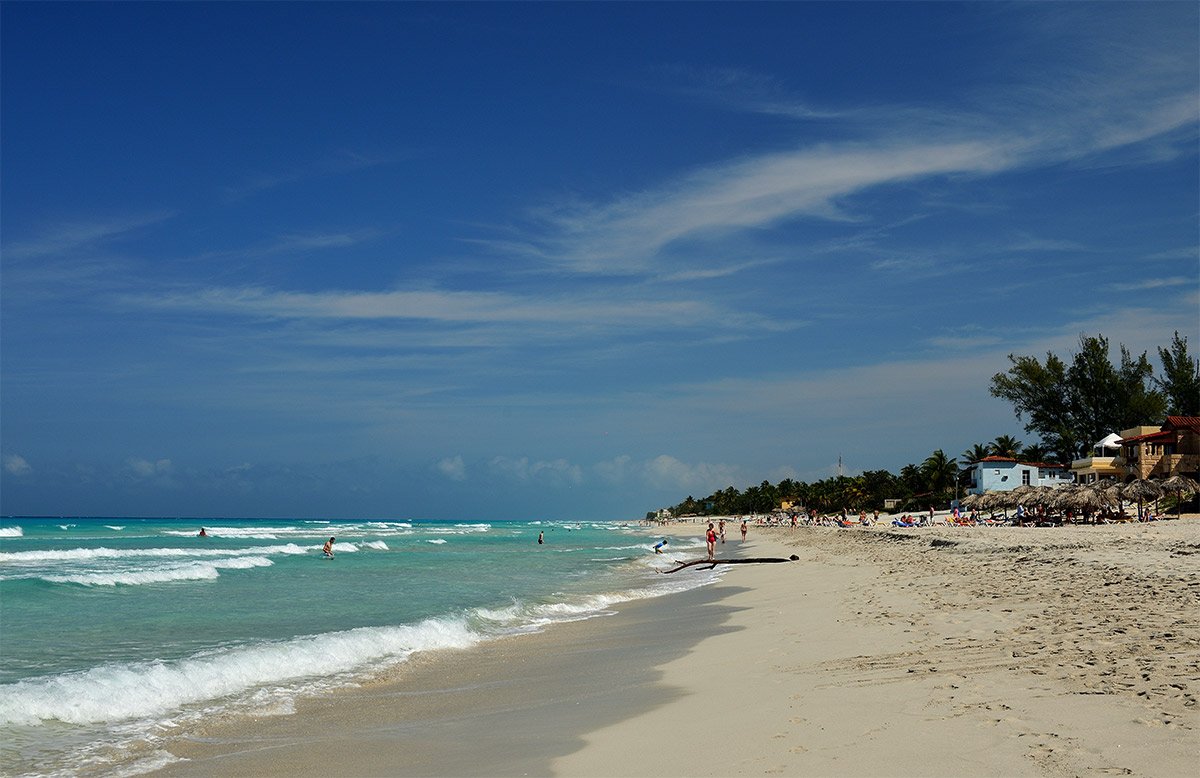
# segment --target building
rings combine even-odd
[[[1126,475],[1125,462],[1121,455],[1122,448],[1120,442],[1124,434],[1111,433],[1093,446],[1089,456],[1071,461],[1071,472],[1074,482],[1082,484],[1088,484],[1107,479],[1118,481],[1123,481]]]
[[[980,494],[989,491],[1010,491],[1023,485],[1055,487],[1072,482],[1072,474],[1065,465],[1042,463],[1024,463],[1008,457],[989,456],[974,464],[971,471],[972,485],[966,492]]]
[[[1165,423],[1157,429],[1144,427],[1123,431],[1120,443],[1126,478],[1163,478],[1175,475],[1185,475],[1200,480],[1200,417],[1190,416],[1168,416]]]

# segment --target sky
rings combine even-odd
[[[0,4],[0,514],[14,515],[189,516],[462,519],[626,519],[730,486],[821,478],[920,463],[937,448],[952,456],[1004,434],[1037,443],[988,385],[1012,355],[1072,355],[1083,333],[1152,357],[1179,331],[1200,352],[1200,7],[1195,3],[531,3],[85,3]]]

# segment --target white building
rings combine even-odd
[[[1055,487],[1073,482],[1072,475],[1068,468],[1062,465],[1043,463],[1024,463],[1008,457],[989,456],[974,464],[971,472],[972,483],[967,493],[983,494],[988,491],[1010,491],[1023,485]]]

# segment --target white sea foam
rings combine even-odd
[[[115,549],[106,547],[14,552],[0,552],[0,565],[65,561],[82,561],[98,559],[137,557],[223,557],[236,556],[289,555],[304,554],[313,549],[320,550],[320,546],[303,547],[292,543],[281,545],[249,547],[235,549],[191,548],[164,547],[140,549]]]
[[[431,539],[426,541],[427,543],[432,544],[445,544],[447,543],[446,539],[438,538],[436,539]]]
[[[0,527],[0,537],[23,537],[23,529],[19,526],[13,526],[11,527]]]
[[[71,583],[89,586],[139,585],[179,581],[208,580],[217,579],[220,569],[246,569],[272,566],[273,562],[265,557],[236,557],[236,558],[189,562],[184,564],[153,567],[137,570],[110,571],[41,576],[43,580],[59,583]]]
[[[378,550],[389,550],[388,545],[383,541],[370,541],[362,544],[364,548],[368,548]]]
[[[53,720],[80,724],[113,722],[160,717],[198,703],[251,694],[259,687],[348,673],[385,662],[401,661],[417,651],[445,648],[468,648],[483,639],[460,619],[430,619],[415,625],[361,628],[204,653],[174,662],[145,662],[102,665],[88,670],[0,685],[0,725],[32,725]]]
[[[105,525],[106,528],[116,531],[121,531],[125,529],[125,525]]]

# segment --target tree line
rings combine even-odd
[[[1041,438],[1028,446],[1008,434],[970,447],[958,457],[949,457],[939,448],[919,464],[907,464],[897,475],[885,470],[868,471],[856,476],[839,476],[808,483],[787,478],[774,485],[767,481],[741,491],[731,486],[699,499],[690,496],[669,509],[674,516],[750,514],[772,512],[787,503],[823,512],[884,510],[884,500],[898,500],[897,510],[911,511],[946,502],[966,490],[972,466],[987,456],[1002,456],[1030,463],[1068,464],[1088,452],[1093,444],[1110,433],[1142,424],[1159,424],[1167,415],[1200,416],[1200,361],[1187,355],[1187,338],[1176,332],[1169,347],[1158,349],[1163,374],[1157,377],[1145,352],[1135,359],[1122,343],[1119,366],[1109,358],[1109,341],[1102,335],[1080,337],[1080,349],[1068,361],[1048,352],[1044,363],[1035,357],[1009,355],[1010,370],[993,375],[989,389],[992,396],[1009,401],[1026,431]]]

